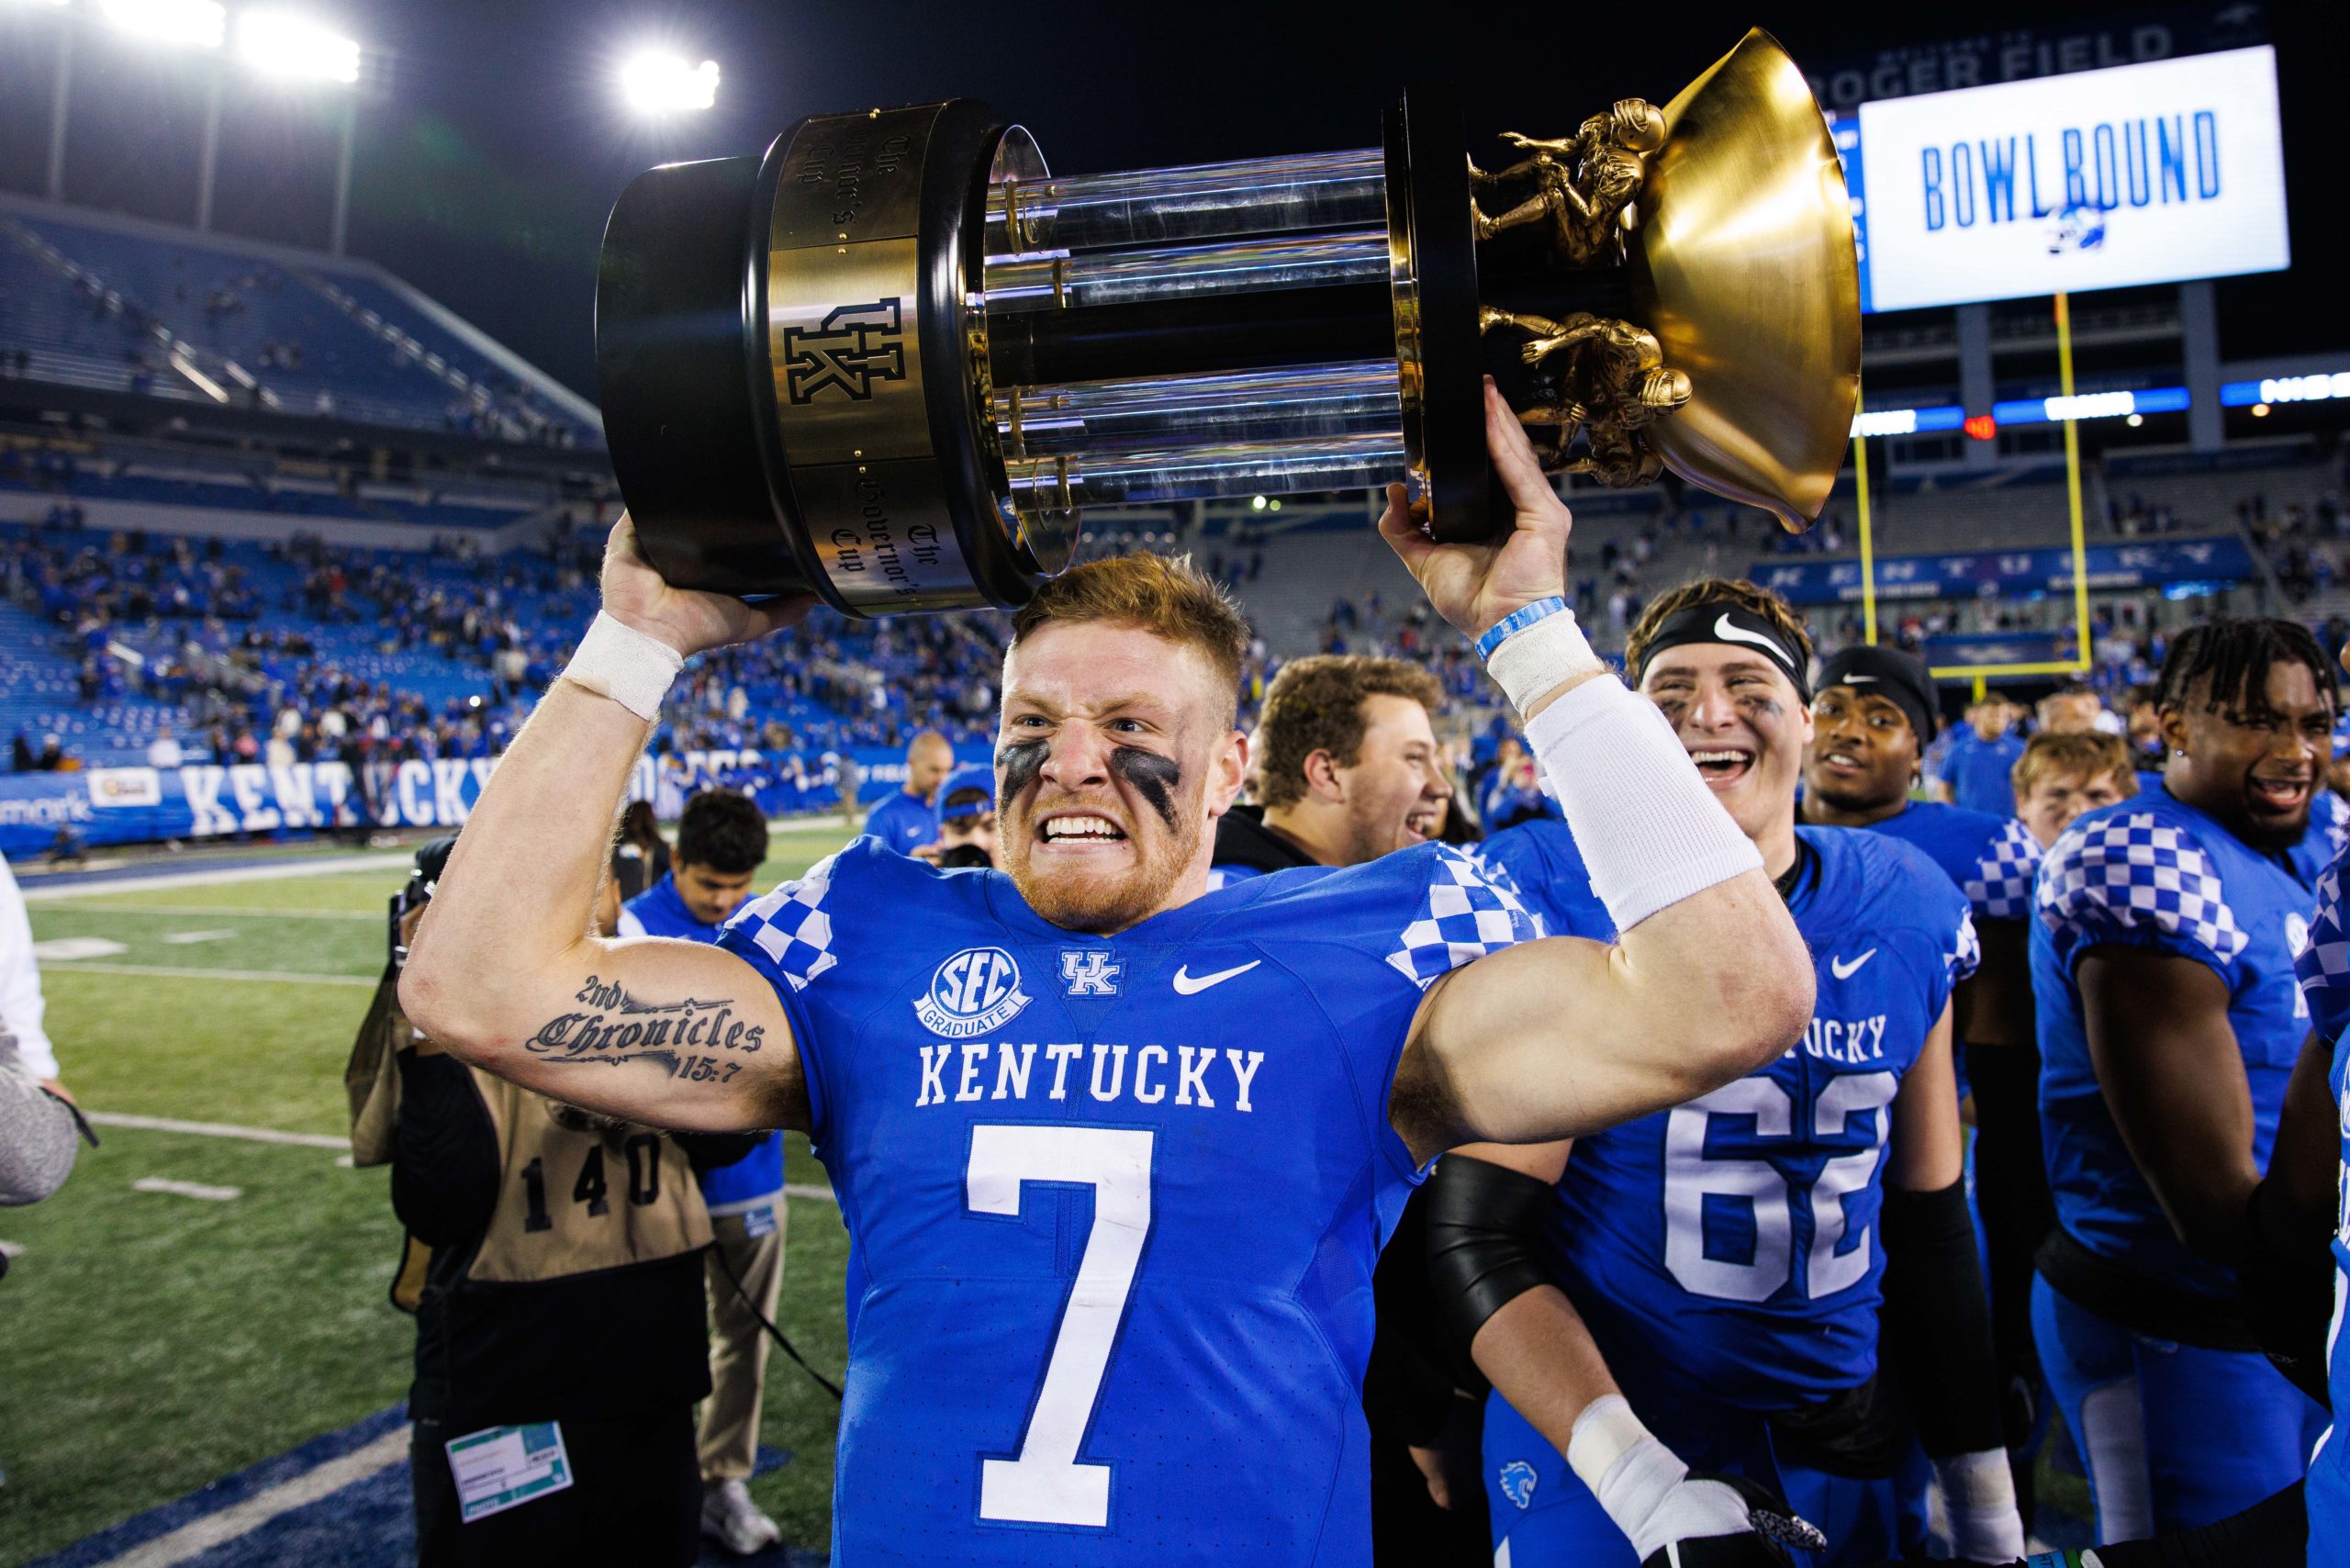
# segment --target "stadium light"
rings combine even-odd
[[[245,10],[237,17],[237,51],[247,63],[264,74],[284,79],[355,84],[360,73],[361,47],[353,40],[312,19],[282,11]]]
[[[142,41],[182,47],[219,48],[225,36],[226,9],[218,0],[102,0],[102,13],[107,25],[121,33]]]
[[[1994,403],[1993,415],[1998,425],[2012,426],[2070,422],[2187,410],[2192,402],[2188,389],[2182,386],[2082,394],[2075,396],[2009,400]]]
[[[634,113],[650,117],[711,108],[719,83],[720,68],[715,61],[706,60],[694,66],[682,56],[669,51],[649,50],[628,57],[620,69],[620,81],[623,100]]]
[[[2350,399],[2350,371],[2231,382],[2221,385],[2221,400],[2223,407],[2244,407],[2256,404],[2345,399]]]

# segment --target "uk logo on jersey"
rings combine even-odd
[[[1514,1505],[1523,1511],[1529,1506],[1539,1481],[1539,1473],[1530,1463],[1522,1460],[1513,1460],[1502,1467],[1498,1474],[1498,1483],[1504,1493]]]
[[[928,993],[912,1002],[921,1023],[936,1034],[952,1039],[962,1039],[997,1029],[1025,1008],[1032,999],[1021,989],[1019,966],[1010,953],[997,946],[962,949],[942,963],[934,973]]]
[[[1063,950],[1060,958],[1060,968],[1066,994],[1073,997],[1093,995],[1113,995],[1118,993],[1117,980],[1123,966],[1112,961],[1111,954],[1100,951]]]

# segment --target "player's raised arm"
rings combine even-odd
[[[401,1005],[415,1025],[453,1054],[548,1096],[641,1123],[707,1130],[806,1125],[807,1097],[785,1013],[768,983],[743,958],[706,944],[659,939],[602,940],[589,927],[617,810],[666,689],[686,655],[770,633],[806,613],[805,599],[763,604],[668,588],[637,550],[632,524],[623,516],[609,542],[603,575],[604,611],[496,769],[449,860],[400,981]]]
[[[1812,964],[1799,935],[1753,846],[1715,800],[1654,705],[1628,692],[1591,651],[1565,602],[1568,516],[1505,400],[1487,386],[1488,447],[1516,511],[1515,530],[1496,545],[1436,545],[1419,532],[1395,487],[1381,528],[1441,615],[1473,640],[1527,726],[1528,741],[1558,793],[1598,892],[1621,934],[1613,946],[1564,937],[1525,944],[1480,958],[1431,987],[1398,1069],[1390,1115],[1422,1159],[1464,1141],[1530,1142],[1578,1136],[1700,1095],[1769,1061],[1802,1032],[1813,1002]]]

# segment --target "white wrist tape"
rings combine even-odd
[[[1737,1491],[1718,1482],[1689,1482],[1687,1466],[1644,1427],[1620,1394],[1610,1394],[1587,1406],[1573,1426],[1566,1457],[1571,1467],[1643,1559],[1670,1542],[1740,1533],[1751,1529],[1751,1513]]]
[[[1522,713],[1533,701],[1566,681],[1606,667],[1582,633],[1572,611],[1561,604],[1558,609],[1503,640],[1487,657],[1487,671],[1515,709]]]
[[[1657,911],[1762,864],[1759,852],[1704,782],[1670,724],[1651,702],[1632,693],[1611,675],[1588,679],[1544,709],[1527,726],[1527,741],[1563,809],[1595,891],[1621,933]]]
[[[1944,1494],[1954,1555],[1966,1561],[1998,1562],[2021,1559],[2026,1552],[2025,1535],[2014,1490],[2008,1453],[2002,1448],[1937,1459],[1932,1463]]]
[[[683,656],[660,640],[627,626],[609,614],[599,610],[563,673],[563,678],[590,691],[610,698],[643,720],[656,721],[662,700],[683,665]]]

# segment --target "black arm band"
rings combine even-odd
[[[1542,1260],[1545,1222],[1556,1195],[1552,1184],[1498,1165],[1455,1153],[1442,1157],[1428,1182],[1427,1256],[1438,1309],[1461,1362],[1473,1365],[1471,1349],[1477,1332],[1496,1311],[1527,1291],[1554,1282]]]
[[[1882,1351],[1900,1388],[1925,1452],[1937,1459],[2003,1447],[1999,1381],[1992,1346],[1988,1304],[1963,1182],[1935,1192],[1916,1193],[1886,1187],[1881,1228],[1886,1260],[1881,1333]]]
[[[2261,1348],[2285,1376],[2321,1405],[2328,1405],[2327,1339],[2333,1308],[2334,1268],[2329,1226],[2311,1226],[2295,1213],[2273,1177],[2255,1185],[2249,1207],[2247,1246],[2238,1274],[2239,1299]]]

